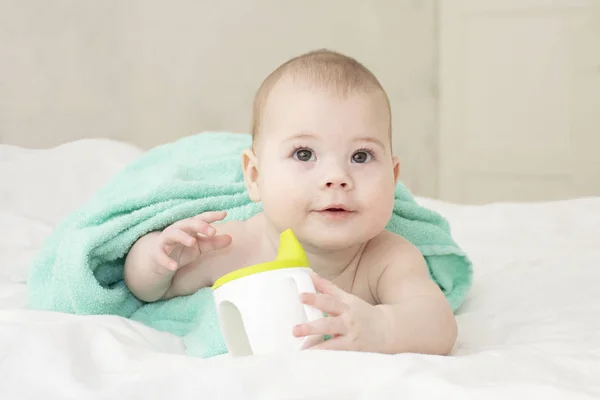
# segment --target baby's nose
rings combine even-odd
[[[329,188],[338,186],[342,188],[346,188],[348,184],[344,181],[337,182],[332,180],[333,181],[328,181],[326,184],[327,188],[328,186]]]
[[[347,172],[340,168],[336,170],[330,170],[328,174],[324,178],[322,182],[322,187],[329,189],[336,189],[351,190],[353,186],[353,182],[351,177]]]

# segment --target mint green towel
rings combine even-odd
[[[228,210],[228,219],[245,220],[262,210],[261,205],[250,201],[246,193],[241,168],[241,151],[251,145],[251,136],[243,134],[209,132],[192,136],[150,150],[125,168],[88,203],[61,221],[44,244],[31,266],[28,284],[28,295],[30,308],[78,314],[111,314],[133,319],[157,329],[183,337],[189,355],[209,358],[227,351],[220,331],[211,289],[204,288],[192,295],[148,304],[138,301],[128,290],[123,281],[123,264],[127,251],[139,237],[151,231],[162,229],[178,220],[210,210]],[[405,186],[398,184],[394,212],[387,228],[404,236],[418,247],[426,259],[432,279],[442,288],[453,310],[457,310],[464,300],[471,284],[472,268],[469,259],[453,240],[447,222],[439,215],[418,205]]]

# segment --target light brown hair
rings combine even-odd
[[[340,96],[345,96],[354,91],[361,91],[367,93],[374,91],[380,91],[384,96],[390,121],[389,135],[391,139],[391,115],[389,99],[385,91],[379,81],[371,71],[355,59],[334,51],[324,49],[320,49],[300,55],[289,60],[278,67],[263,81],[255,96],[253,107],[252,132],[253,142],[260,131],[263,112],[270,92],[279,80],[286,75],[294,79],[299,79],[314,85],[318,88],[325,88],[335,90]]]

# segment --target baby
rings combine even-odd
[[[457,325],[449,304],[439,287],[429,278],[425,261],[418,249],[402,237],[385,229],[393,211],[395,186],[399,177],[399,162],[392,154],[390,105],[386,93],[374,75],[356,60],[331,51],[319,50],[291,59],[268,76],[256,94],[253,113],[253,146],[242,153],[242,168],[250,200],[262,203],[264,211],[245,221],[218,222],[226,217],[225,211],[207,212],[175,223],[160,232],[153,232],[142,237],[133,245],[125,260],[125,282],[134,295],[147,302],[192,294],[200,288],[211,286],[219,277],[242,267],[273,260],[276,256],[280,232],[291,228],[305,250],[311,266],[317,294],[301,293],[301,301],[326,313],[328,317],[294,326],[293,335],[331,335],[333,339],[317,344],[312,348],[362,351],[392,354],[406,352],[447,355],[452,351],[457,335]]]

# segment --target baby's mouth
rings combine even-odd
[[[331,212],[351,212],[351,211],[345,204],[341,203],[333,203],[328,205],[317,211],[326,212],[324,211]]]
[[[319,210],[317,210],[318,214],[319,214],[328,218],[339,219],[343,219],[355,213],[343,205],[332,205],[323,208]]]

